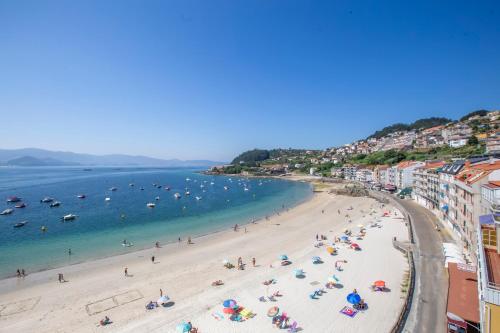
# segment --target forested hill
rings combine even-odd
[[[381,130],[376,131],[366,139],[375,138],[380,138],[392,133],[400,131],[418,130],[430,128],[436,126],[443,125],[452,122],[452,120],[447,118],[441,117],[433,117],[427,118],[420,119],[412,123],[408,124],[402,123],[398,123],[385,127]]]

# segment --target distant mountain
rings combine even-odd
[[[71,163],[67,163],[51,158],[45,158],[43,159],[37,158],[30,156],[25,156],[13,159],[12,159],[6,162],[5,164],[11,166],[57,166],[72,165],[76,165]]]
[[[447,118],[439,117],[433,117],[427,118],[420,119],[412,123],[408,124],[402,123],[398,123],[385,127],[381,130],[376,131],[366,139],[375,138],[380,138],[392,133],[400,131],[419,130],[430,128],[435,126],[444,125],[448,123],[452,122],[452,120]]]
[[[52,151],[34,148],[25,148],[23,149],[0,149],[0,164],[6,165],[41,166],[71,165],[114,166],[142,166],[165,167],[202,167],[223,164],[226,162],[211,161],[207,160],[186,160],[186,161],[175,159],[164,160],[145,156],[135,156],[119,154],[101,155],[82,154],[70,152]]]

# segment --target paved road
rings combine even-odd
[[[442,252],[442,242],[453,242],[451,236],[447,233],[446,229],[441,226],[441,233],[434,228],[439,222],[431,212],[412,201],[408,200],[402,200],[396,199],[407,211],[411,215],[415,240],[414,253],[416,273],[416,277],[415,292],[413,296],[413,302],[404,330],[406,332],[430,332],[435,333],[446,332],[446,310],[448,286],[448,275],[444,265],[444,260]]]

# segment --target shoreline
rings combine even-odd
[[[130,255],[145,251],[155,250],[155,245],[137,248],[128,252],[107,255],[81,260],[77,262],[39,269],[37,270],[29,271],[26,276],[48,271],[63,270],[68,267],[90,263],[96,261],[100,261],[115,257]],[[280,208],[267,217],[271,218],[283,212],[295,209],[297,207],[304,204],[313,199],[315,193],[313,184],[310,182],[310,188],[311,192],[302,200],[289,207]],[[228,232],[232,230],[232,227],[228,228],[215,229],[201,234],[196,234],[193,236],[186,236],[186,239],[183,239],[181,243],[185,243],[187,237],[191,237],[192,241],[220,233]],[[239,226],[246,226],[250,224],[257,224],[258,221],[262,222],[267,216],[263,216],[243,223],[238,223]],[[13,274],[9,276],[1,277],[0,282],[9,279],[17,279],[17,277],[13,271]],[[173,244],[178,244],[178,242],[174,240],[170,241],[167,241],[161,244],[161,247]],[[261,178],[274,179],[274,177],[259,177]],[[288,181],[297,181],[291,179]]]
[[[7,330],[31,332],[98,332],[105,330],[116,332],[174,332],[177,324],[183,321],[191,321],[203,332],[274,332],[265,313],[271,304],[259,302],[258,297],[278,288],[284,296],[277,303],[306,331],[332,331],[333,327],[356,332],[365,331],[364,327],[372,327],[382,331],[389,331],[401,309],[402,301],[399,289],[407,264],[405,257],[392,246],[392,236],[404,240],[407,233],[406,227],[399,218],[388,218],[383,221],[383,228],[369,229],[367,239],[359,241],[364,251],[354,251],[345,246],[339,245],[339,256],[325,257],[325,247],[314,247],[314,235],[325,234],[330,239],[340,234],[344,227],[354,228],[359,223],[368,223],[382,215],[379,207],[376,215],[368,215],[372,208],[381,206],[374,199],[350,197],[329,193],[325,187],[323,192],[314,193],[309,200],[269,219],[247,224],[246,234],[241,227],[237,233],[229,229],[192,239],[193,245],[171,243],[160,248],[147,249],[64,267],[64,271],[55,269],[31,274],[24,279],[12,278],[0,281],[0,324]],[[212,311],[221,311],[220,304],[226,298],[234,298],[241,304],[253,310],[258,316],[241,323],[213,319]],[[323,306],[329,304],[328,309],[340,307],[347,293],[356,287],[370,305],[371,310],[352,319],[341,314],[334,315]],[[333,264],[340,259],[348,259],[345,271],[335,273],[341,278],[344,286],[338,290],[334,288],[315,302],[305,301],[314,283],[326,282],[326,277],[333,272]],[[157,298],[159,288],[171,297],[172,303],[170,308],[145,311],[144,304]],[[378,279],[383,279],[393,288],[391,292],[379,294],[367,293],[367,285]],[[221,266],[224,258],[235,264],[238,257],[242,257],[247,266],[244,270],[228,270]],[[115,322],[107,328],[95,325],[103,315],[107,315]],[[292,270],[296,268],[305,269],[307,277],[303,280],[292,278]],[[284,267],[279,265],[278,256],[284,253],[292,259],[292,265]],[[263,289],[261,282],[272,278],[277,279],[278,285]],[[310,257],[320,255],[326,262],[321,265],[312,265]],[[211,288],[210,281],[223,280],[225,285]],[[67,283],[58,283],[56,275],[63,272]],[[340,211],[350,214],[354,223],[349,223]],[[129,268],[129,278],[123,275],[124,266]],[[153,265],[149,259],[152,254],[157,258]],[[252,267],[251,258],[257,258],[257,265]]]

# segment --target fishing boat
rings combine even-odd
[[[106,197],[105,200],[107,202],[111,201],[111,198],[110,197]]]
[[[182,196],[178,193],[175,193],[174,196],[175,199],[180,199],[181,197]]]
[[[16,228],[19,228],[24,226],[29,222],[27,221],[23,221],[21,222],[17,223],[12,227]]]
[[[154,208],[155,206],[155,204],[153,203],[147,203],[147,207],[150,208]]]
[[[44,198],[40,200],[40,202],[45,203],[50,203],[54,201],[54,199],[50,197],[44,197]]]
[[[20,204],[16,204],[15,207],[16,208],[25,208],[26,206],[26,204],[24,203],[18,203]]]
[[[85,194],[80,194],[76,196],[80,199],[82,199],[86,198],[86,195]]]
[[[61,219],[64,221],[69,221],[74,220],[78,217],[76,215],[72,214],[66,214],[68,215],[64,215]]]
[[[54,202],[49,205],[49,207],[53,208],[55,207],[59,207],[61,204],[61,202],[57,201]]]
[[[111,187],[109,190],[113,192],[118,190],[117,189],[116,187],[115,187]]]
[[[1,212],[0,215],[9,215],[15,210],[8,208],[10,209],[6,209]]]
[[[21,200],[21,198],[16,196],[12,196],[8,197],[6,201],[8,202],[6,203],[13,203],[20,202]]]

